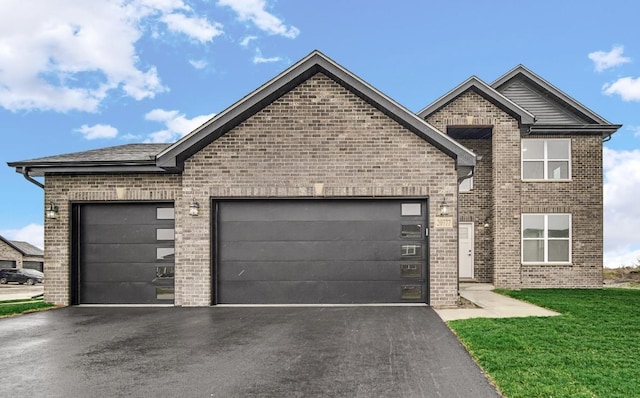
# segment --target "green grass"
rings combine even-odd
[[[52,307],[55,305],[45,302],[41,297],[34,299],[21,299],[0,301],[0,317],[8,316],[13,315],[40,310]]]
[[[544,318],[473,319],[448,322],[450,326],[470,352],[506,397],[640,397],[640,291],[627,289],[582,290],[564,289],[546,289],[542,290],[500,291],[500,293],[561,312],[561,316]]]

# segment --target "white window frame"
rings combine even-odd
[[[521,264],[572,264],[572,213],[521,213]],[[569,238],[550,238],[548,235],[548,220],[549,216],[557,216],[560,215],[568,216],[569,226]],[[524,238],[524,216],[544,216],[544,230],[542,238]],[[544,241],[544,256],[543,261],[525,261],[524,256],[524,241]],[[568,261],[548,261],[549,248],[548,241],[568,241]]]
[[[543,142],[543,158],[537,159],[525,159],[521,150],[521,181],[543,181],[547,182],[564,181],[572,181],[572,152],[571,139],[533,139],[525,138],[521,140],[521,149],[524,141],[532,142],[536,141]],[[548,164],[553,161],[566,161],[568,164],[568,171],[567,178],[560,178],[556,179],[548,177]],[[562,141],[568,142],[568,158],[549,158],[548,153],[548,143]],[[524,162],[543,162],[543,179],[524,178]]]

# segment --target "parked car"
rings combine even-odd
[[[0,269],[0,284],[5,284],[11,282],[15,282],[21,284],[33,285],[37,283],[44,283],[44,274],[40,271],[29,269],[8,268],[6,269]]]

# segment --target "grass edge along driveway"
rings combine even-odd
[[[29,299],[22,299],[6,300],[0,301],[0,318],[10,316],[36,311],[49,308],[54,306],[53,304],[45,302],[41,296],[37,298]]]
[[[526,289],[519,291],[497,291],[500,293],[560,312],[562,316],[495,319],[474,319],[451,321],[449,325],[476,360],[506,397],[629,397],[640,396],[639,377],[640,361],[640,290],[624,289]]]

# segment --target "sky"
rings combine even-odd
[[[604,208],[605,266],[629,265],[640,258],[640,207],[635,202],[640,196],[640,36],[637,29],[640,1],[540,0],[535,2],[458,0],[438,1],[325,0],[321,2],[283,0],[1,0],[0,9],[0,235],[13,240],[22,240],[43,247],[43,191],[5,164],[9,162],[138,142],[173,142],[317,49],[415,113],[473,75],[489,83],[521,63],[612,123],[625,125],[604,145]]]

